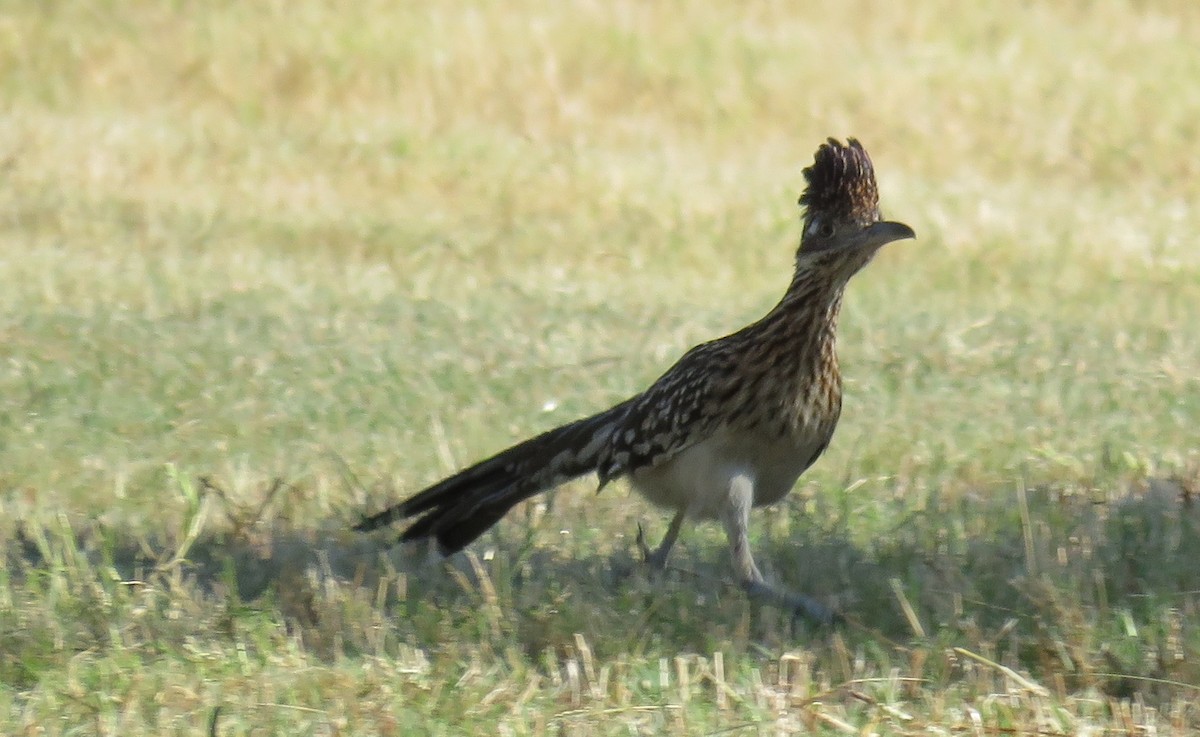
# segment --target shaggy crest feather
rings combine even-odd
[[[849,137],[847,146],[834,139],[830,138],[816,152],[813,164],[803,170],[807,186],[798,203],[806,208],[805,228],[816,212],[840,220],[868,223],[879,219],[878,192],[872,163],[868,154],[857,139]]]

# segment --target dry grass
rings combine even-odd
[[[0,733],[210,734],[293,733],[358,734],[1123,733],[1200,730],[1197,591],[1200,365],[1197,148],[1200,143],[1200,12],[1190,3],[926,4],[914,9],[863,3],[472,3],[309,2],[294,3],[10,2],[0,14],[0,548]],[[856,622],[839,633],[800,631],[727,585],[720,532],[703,526],[686,534],[674,571],[654,582],[634,566],[632,534],[639,518],[661,528],[656,513],[618,488],[597,497],[582,483],[521,508],[467,556],[444,565],[344,532],[348,521],[514,439],[628,396],[696,341],[737,327],[770,306],[782,287],[795,237],[799,170],[825,135],[858,135],[874,154],[887,213],[914,226],[921,239],[886,253],[852,285],[842,326],[847,410],[835,444],[783,507],[761,514],[757,542],[777,579],[843,605]]]

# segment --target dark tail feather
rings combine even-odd
[[[443,555],[450,555],[463,549],[499,521],[513,506],[540,491],[536,489],[534,493],[511,497],[464,515],[448,509],[436,509],[420,519],[403,532],[400,538],[401,543],[432,536],[437,540],[439,548]]]
[[[599,458],[627,405],[623,403],[602,413],[557,428],[525,441],[437,483],[403,502],[362,520],[354,529],[369,531],[403,519],[419,517],[400,537],[403,542],[432,536],[436,538],[443,553],[449,554],[460,550],[496,523],[516,504],[541,492],[594,470]]]

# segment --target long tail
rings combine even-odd
[[[406,518],[419,518],[401,534],[401,542],[431,537],[436,539],[442,552],[447,555],[459,551],[496,523],[516,504],[562,483],[594,471],[602,451],[627,407],[626,402],[599,414],[564,425],[522,442],[433,485],[410,498],[362,520],[353,529],[366,532]]]

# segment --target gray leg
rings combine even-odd
[[[837,614],[810,597],[780,590],[767,584],[755,563],[749,546],[748,533],[749,514],[753,504],[753,481],[748,477],[740,474],[731,480],[727,505],[722,518],[730,546],[736,576],[749,597],[771,605],[791,610],[794,616],[803,617],[820,624],[830,624],[838,619]]]
[[[637,544],[647,565],[656,570],[661,570],[665,568],[668,555],[678,536],[686,515],[684,511],[680,511],[674,517],[663,540],[656,550],[651,551],[647,545],[642,527],[638,524]]]

